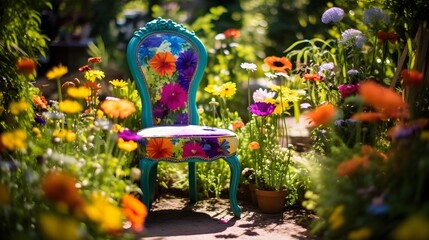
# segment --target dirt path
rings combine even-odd
[[[257,207],[244,201],[239,201],[243,211],[241,219],[234,218],[230,210],[228,199],[210,199],[199,201],[194,204],[189,204],[187,199],[169,194],[161,196],[154,204],[146,220],[144,235],[143,239],[156,240],[205,239],[203,240],[218,239],[243,239],[258,240],[267,239],[286,240],[290,239],[309,240],[315,240],[316,238],[308,236],[308,226],[315,217],[313,214],[301,209],[291,209],[279,214],[260,214]]]

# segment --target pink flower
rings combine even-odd
[[[345,98],[357,92],[359,88],[359,84],[343,84],[339,86],[338,89],[341,94],[341,97],[344,98]]]
[[[184,107],[185,103],[186,103],[187,95],[186,91],[177,84],[175,83],[171,83],[164,86],[163,85],[160,101],[166,104],[167,108],[171,110],[175,110],[179,108]]]
[[[188,142],[183,145],[183,152],[182,156],[183,158],[187,157],[198,156],[203,158],[207,158],[207,156],[205,152],[202,147],[202,146],[199,142],[191,141],[192,142]]]

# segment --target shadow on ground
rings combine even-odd
[[[312,240],[317,239],[308,235],[308,226],[315,215],[310,212],[300,209],[286,209],[283,213],[275,214],[264,214],[260,213],[256,206],[244,201],[239,202],[243,210],[241,218],[235,218],[230,210],[229,199],[210,199],[199,201],[194,204],[189,204],[186,198],[167,194],[159,197],[154,203],[145,223],[145,229],[143,239],[161,240],[162,239],[202,239],[206,240],[215,239],[250,239],[254,240],[273,239],[287,239]]]

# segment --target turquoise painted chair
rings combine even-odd
[[[132,76],[135,81],[142,103],[142,113],[141,117],[143,129],[137,133],[143,138],[140,145],[144,154],[139,163],[142,174],[140,182],[143,194],[143,202],[149,209],[154,198],[154,193],[157,175],[157,162],[164,161],[173,163],[188,162],[190,201],[197,202],[196,167],[196,162],[206,163],[221,159],[227,160],[231,173],[229,193],[230,203],[234,216],[240,217],[241,209],[237,202],[237,193],[240,174],[240,163],[236,155],[238,143],[238,139],[235,133],[229,130],[199,125],[199,119],[196,101],[196,94],[207,63],[207,52],[205,47],[195,34],[171,20],[158,18],[151,21],[134,33],[127,47],[127,59]]]

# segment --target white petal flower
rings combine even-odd
[[[249,63],[245,62],[243,63],[241,63],[240,66],[241,68],[246,70],[249,71],[253,72],[257,70],[257,65],[253,63]]]
[[[271,80],[276,79],[277,76],[274,74],[267,72],[266,71],[265,76]]]
[[[253,98],[254,102],[263,102],[267,99],[272,98],[274,98],[275,94],[275,92],[270,92],[266,89],[259,88],[259,89],[254,92],[253,94]]]

